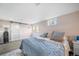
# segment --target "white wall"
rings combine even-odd
[[[20,24],[20,39],[23,39],[31,35],[32,31],[32,26],[28,25]]]

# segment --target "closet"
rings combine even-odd
[[[30,34],[31,36],[32,31],[32,27],[33,26],[22,23],[17,22],[5,21],[1,21],[0,19],[0,43],[3,43],[3,36],[4,28],[7,27],[8,28],[9,36],[9,41],[21,40],[27,38]]]

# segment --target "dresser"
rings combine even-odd
[[[79,41],[73,41],[73,49],[74,55],[79,56]]]

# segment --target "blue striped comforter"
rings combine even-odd
[[[46,41],[48,40],[37,39],[33,37],[28,38],[23,40],[22,41],[20,48],[24,54],[24,55],[33,56],[63,56],[64,54],[64,46],[62,44],[58,44],[53,41],[54,42]]]

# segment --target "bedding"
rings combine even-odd
[[[64,50],[64,46],[60,43],[53,41],[40,39],[33,37],[29,37],[31,38],[27,38],[23,40],[22,41],[20,48],[22,51],[24,55],[33,56],[64,56],[65,54]]]

